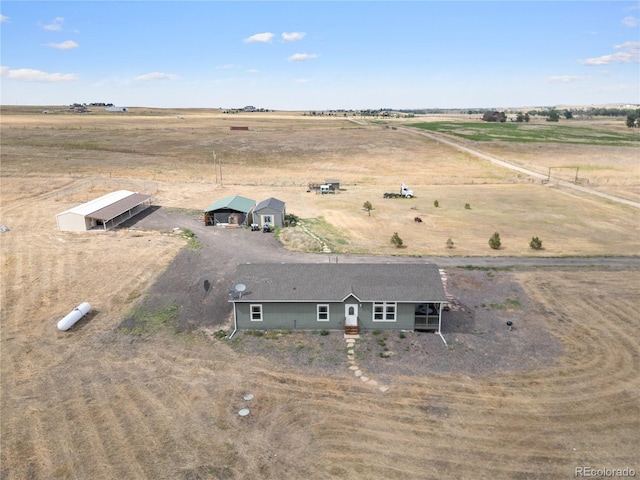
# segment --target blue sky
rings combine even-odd
[[[640,104],[640,3],[621,1],[445,1],[348,1],[298,2],[150,1],[4,1],[0,4],[1,52],[0,104],[7,105],[67,105],[71,103],[109,102],[122,106],[230,108],[248,105],[276,110],[306,110],[386,108],[486,108],[565,105]]]

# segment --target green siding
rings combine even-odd
[[[309,330],[322,329],[336,329],[340,330],[344,329],[345,303],[355,303],[348,300],[344,303],[318,303],[329,305],[329,321],[317,321],[317,303],[287,303],[283,302],[273,303],[262,303],[263,321],[250,321],[250,303],[236,303],[236,320],[239,329],[269,330],[274,329],[305,329]],[[396,304],[396,322],[373,322],[373,303],[360,303],[358,311],[359,323],[361,330],[414,330],[415,305],[402,303]]]
[[[279,329],[342,329],[344,325],[344,307],[342,303],[329,303],[329,321],[317,321],[317,303],[262,303],[263,318],[262,322],[250,320],[250,303],[236,303],[236,320],[239,329],[256,329],[260,330]]]
[[[414,326],[414,320],[415,304],[410,304],[398,303],[396,306],[396,322],[382,321],[373,321],[373,303],[362,303],[359,309],[360,326],[361,330],[413,330]]]

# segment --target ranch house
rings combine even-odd
[[[229,301],[233,303],[234,329],[264,330],[277,329],[326,329],[343,330],[347,334],[355,334],[365,330],[422,330],[441,331],[442,314],[447,302],[439,270],[436,264],[280,264],[241,264],[237,267],[234,290],[229,292]]]

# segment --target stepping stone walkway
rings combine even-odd
[[[298,225],[304,232],[315,240],[319,243],[324,254],[325,253],[332,253],[332,251],[330,247],[320,238],[311,231],[309,229],[304,223],[300,222],[299,221]]]
[[[349,369],[354,372],[354,376],[366,384],[377,388],[377,390],[383,393],[389,390],[389,387],[384,385],[380,385],[377,381],[369,377],[365,376],[355,360],[355,352],[356,340],[360,335],[345,335],[347,347],[347,357],[350,364]]]

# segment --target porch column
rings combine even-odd
[[[444,303],[440,302],[439,311],[438,333],[438,334],[446,345],[447,344],[446,340],[443,336],[441,332],[441,320]]]

